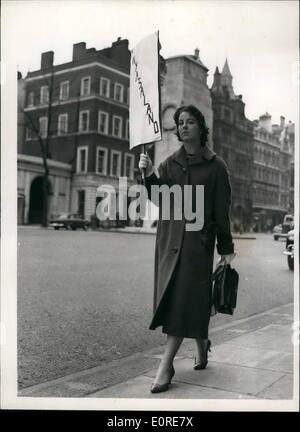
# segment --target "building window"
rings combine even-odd
[[[41,138],[45,138],[47,137],[48,119],[47,117],[40,117],[39,120],[39,134]]]
[[[105,134],[108,134],[108,126],[109,114],[105,112],[101,111],[98,111],[98,132]]]
[[[33,136],[32,129],[27,127],[26,130],[26,140],[31,140]]]
[[[114,99],[117,101],[122,103],[123,102],[123,98],[124,86],[118,83],[115,83],[114,88]]]
[[[83,146],[85,147],[78,147],[77,152],[77,172],[80,173],[86,173],[87,171],[88,153],[88,146]]]
[[[78,197],[78,201],[77,214],[83,218],[84,218],[85,214],[85,190],[79,190],[77,191]]]
[[[122,118],[117,116],[113,116],[113,127],[112,134],[114,137],[121,138],[122,136]]]
[[[81,132],[85,132],[89,130],[89,111],[87,110],[85,111],[80,111],[79,116],[79,131]]]
[[[225,108],[224,109],[223,114],[224,112],[224,117],[223,117],[225,120],[230,122],[231,120],[231,111],[229,109]]]
[[[58,117],[58,135],[62,135],[68,132],[68,114],[66,113],[64,114],[60,114]]]
[[[30,107],[34,105],[34,92],[32,91],[28,93],[28,95],[27,106]]]
[[[109,98],[110,96],[110,80],[106,78],[101,77],[100,80],[100,95]]]
[[[134,155],[130,154],[125,154],[124,157],[124,176],[130,178],[130,179],[134,179]]]
[[[69,81],[65,81],[60,83],[60,91],[59,96],[60,100],[67,100],[69,97]]]
[[[67,186],[67,178],[65,177],[60,177],[58,183],[58,191],[60,196],[66,196]]]
[[[113,176],[120,177],[121,171],[121,152],[116,151],[112,150],[111,155],[111,163],[110,170],[111,176]]]
[[[128,140],[129,140],[129,121],[130,120],[126,119],[125,134],[125,139]]]
[[[46,86],[42,86],[40,90],[40,103],[43,104],[48,103],[49,101],[49,90],[47,84]]]
[[[107,162],[108,150],[105,148],[99,147],[98,145],[97,149],[96,158],[96,172],[99,174],[107,175]]]
[[[88,96],[90,93],[90,86],[91,78],[89,77],[85,77],[81,79],[81,90],[80,92],[81,96]]]

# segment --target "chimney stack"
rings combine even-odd
[[[54,57],[54,53],[53,51],[50,51],[42,53],[41,58],[41,69],[45,69],[53,66]]]
[[[194,58],[197,60],[199,60],[199,54],[200,52],[198,48],[197,47],[194,51]]]
[[[79,43],[73,44],[73,56],[72,61],[77,60],[84,57],[86,49],[86,44],[85,42],[81,42]]]
[[[265,129],[269,132],[271,133],[272,131],[271,118],[272,118],[270,114],[266,112],[265,114],[260,116],[259,119],[259,126],[264,128]]]
[[[284,116],[280,116],[280,127],[283,128],[285,124],[285,117]]]
[[[117,41],[116,41],[112,43],[112,48],[118,48],[120,47],[129,49],[128,48],[129,43],[128,39],[122,39],[120,36],[119,38],[118,36]]]
[[[126,65],[126,67],[130,65],[130,52],[128,48],[129,43],[128,39],[123,39],[120,37],[118,37],[117,41],[113,42],[111,47],[109,50],[109,58],[110,58],[115,61],[122,65]]]

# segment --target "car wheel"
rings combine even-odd
[[[59,227],[54,227],[55,230],[59,230]]]
[[[290,270],[294,270],[294,259],[290,256],[287,257],[288,262],[288,266]]]
[[[77,227],[73,226],[71,227],[74,232],[76,229],[76,228]]]

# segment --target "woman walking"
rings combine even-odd
[[[204,185],[204,224],[201,229],[195,231],[187,229],[187,225],[194,222],[183,217],[178,221],[174,216],[174,205],[170,204],[170,219],[165,221],[162,215],[162,205],[159,206],[159,217],[156,240],[155,261],[154,311],[150,329],[162,326],[162,330],[167,336],[165,351],[157,371],[156,377],[151,388],[152,394],[168,390],[174,373],[173,360],[184,338],[194,338],[196,343],[196,353],[194,369],[204,369],[207,364],[207,355],[210,348],[210,342],[208,338],[208,329],[211,311],[212,279],[215,239],[217,237],[217,250],[223,262],[228,264],[235,256],[231,233],[229,216],[231,192],[226,163],[207,146],[208,129],[202,114],[194,105],[179,107],[174,115],[178,138],[183,144],[178,150],[161,163],[156,174],[149,157],[145,154],[141,154],[139,168],[145,172],[145,185],[151,200],[151,186],[168,186],[179,185],[183,193],[185,184],[193,188],[190,202],[193,212],[197,203],[196,196],[196,185]]]

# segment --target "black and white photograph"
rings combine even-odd
[[[109,427],[130,426],[142,430],[142,424],[126,423],[112,411],[240,411],[299,412],[299,5],[297,1],[115,0],[7,0],[1,2],[1,408],[27,410],[112,410]]]

